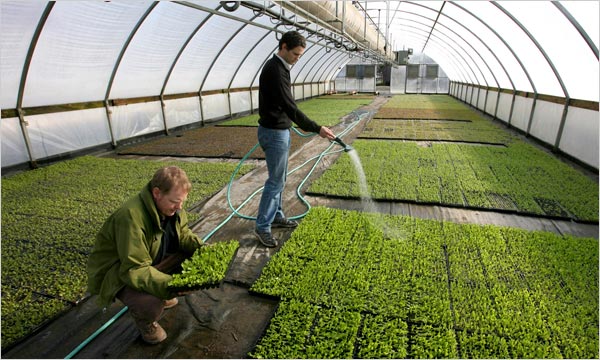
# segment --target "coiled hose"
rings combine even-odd
[[[231,201],[231,190],[233,182],[242,165],[248,158],[259,146],[258,142],[240,161],[233,173],[228,184],[227,191],[227,199],[228,205],[232,211],[229,217],[209,233],[207,237],[211,236],[223,226],[228,220],[235,215],[241,218],[251,220],[256,220],[256,217],[242,214],[238,211],[245,205],[257,194],[265,187],[260,187],[255,191],[237,208],[234,207]],[[287,173],[288,176],[299,170],[315,159],[316,160],[311,169],[302,180],[296,189],[296,196],[306,205],[307,209],[304,213],[289,217],[289,218],[294,220],[303,218],[310,210],[311,206],[301,193],[301,190],[305,183],[311,175],[318,164],[324,156],[334,154],[345,150],[344,149],[333,151],[329,150],[334,146],[335,142],[331,142],[329,146],[322,152],[320,154],[309,159]],[[357,114],[357,121],[355,121],[347,128],[338,134],[338,137],[342,137],[353,129],[363,117]],[[309,134],[302,133],[295,128],[292,128],[300,137],[311,137],[317,135],[313,133]]]

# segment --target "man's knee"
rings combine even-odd
[[[117,298],[127,306],[134,317],[151,321],[155,321],[159,319],[163,311],[164,304],[163,300],[153,295],[135,290],[125,286],[117,295]]]

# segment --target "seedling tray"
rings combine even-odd
[[[193,291],[209,289],[213,288],[217,288],[221,285],[223,281],[218,281],[220,282],[214,282],[199,284],[191,284],[188,286],[168,286],[168,290],[175,293],[180,292]]]
[[[185,278],[182,279],[183,273],[179,274],[174,274],[173,280],[166,286],[169,290],[174,292],[191,291],[218,287],[222,283],[226,276],[227,272],[235,258],[239,244],[236,242],[220,242],[198,249],[193,256],[182,263],[182,271],[188,271],[188,276],[196,278],[187,282]],[[176,281],[176,284],[171,284]]]

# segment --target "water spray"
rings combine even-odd
[[[345,153],[346,152],[350,152],[348,151],[354,150],[352,147],[344,143],[339,137],[334,137],[336,138],[332,140],[334,141],[344,148]]]

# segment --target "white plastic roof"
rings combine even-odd
[[[131,1],[59,1],[55,3],[16,0],[2,1],[1,44],[2,79],[0,105],[4,109],[18,107],[19,87],[23,81],[22,107],[26,107],[150,96],[256,86],[258,81],[257,73],[276,48],[275,24],[269,16],[261,16],[249,8],[240,5],[235,12],[226,12],[218,1],[167,2]],[[326,64],[331,62],[341,65],[344,61],[336,50],[327,52],[324,46],[313,47],[314,37],[306,33],[309,44],[305,57]],[[301,73],[293,74],[297,81],[322,81],[334,77],[332,66],[304,66],[300,62]],[[32,43],[37,29],[40,35],[32,50]],[[28,53],[33,50],[30,62],[25,69]],[[280,31],[293,28],[281,26]],[[318,57],[311,56],[320,51]]]
[[[597,102],[599,97],[598,47],[599,25],[599,1],[593,1],[457,1],[336,1],[294,2],[251,1],[233,2],[205,1],[107,1],[85,0],[46,2],[35,0],[0,0],[0,107],[2,111],[2,167],[50,157],[158,131],[256,109],[258,77],[263,64],[276,50],[280,33],[297,28],[307,37],[308,45],[304,55],[292,69],[291,76],[297,98],[317,95],[326,91],[345,64],[361,56],[365,62],[383,62],[393,58],[392,50],[412,49],[434,59],[452,82]],[[45,107],[69,104],[69,111],[50,110]]]
[[[359,1],[364,10],[387,36],[394,49],[412,49],[416,52],[423,52],[439,63],[451,80],[479,85],[578,99],[598,101],[599,93],[598,51],[599,37],[599,1],[500,1],[496,2],[482,1]]]

